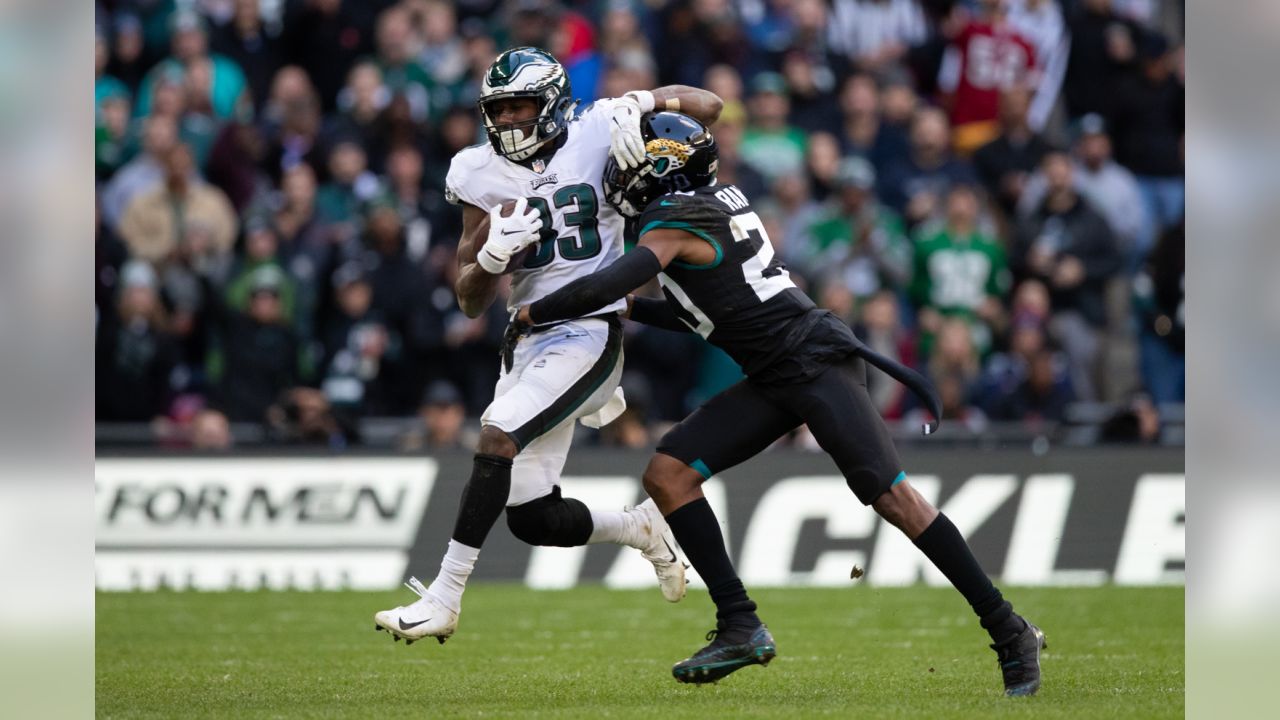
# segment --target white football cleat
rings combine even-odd
[[[410,605],[377,612],[374,617],[377,630],[387,630],[397,642],[401,639],[406,640],[406,645],[425,637],[436,637],[441,645],[457,630],[459,611],[446,607],[427,594],[427,590],[416,578],[412,577],[404,584],[420,598]]]
[[[678,554],[675,539],[663,516],[652,499],[647,499],[638,506],[627,508],[623,511],[632,516],[639,536],[640,549],[644,558],[652,563],[664,598],[669,602],[678,602],[686,596],[686,582],[685,573],[687,566]]]

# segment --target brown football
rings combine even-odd
[[[525,260],[530,253],[535,251],[537,247],[535,243],[516,253],[509,261],[503,274],[508,274],[523,267]],[[477,229],[477,233],[481,243],[477,247],[477,251],[482,248],[488,237],[490,223],[489,216],[485,215],[481,220]],[[515,210],[516,200],[505,200],[501,205],[500,216],[509,218]],[[526,214],[538,212],[533,208],[527,207]]]

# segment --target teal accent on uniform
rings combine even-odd
[[[710,479],[712,474],[708,466],[700,459],[695,459],[689,466],[694,469],[702,475],[706,479]]]
[[[683,269],[698,270],[712,269],[720,265],[724,255],[723,248],[715,239],[703,231],[687,223],[675,221],[656,220],[649,223],[639,232],[638,237],[656,228],[667,228],[683,230],[696,235],[708,242],[715,249],[716,255],[714,261],[708,264],[698,265],[672,261],[672,265]]]
[[[677,205],[676,203],[668,201],[664,199],[659,201],[659,205],[663,207],[668,207]]]
[[[891,483],[891,487],[895,486],[907,478],[906,477],[905,471],[900,471],[900,472]]]

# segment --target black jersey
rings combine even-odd
[[[714,185],[661,196],[647,206],[637,222],[639,236],[658,228],[676,228],[700,237],[715,249],[715,260],[703,266],[673,261],[658,278],[665,295],[684,323],[731,356],[751,379],[767,382],[788,382],[815,376],[830,361],[855,351],[859,344],[847,326],[829,311],[819,309],[791,280],[784,264],[776,258],[764,227],[743,193],[731,185]]]

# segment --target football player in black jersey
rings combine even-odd
[[[717,609],[717,627],[709,636],[710,644],[674,666],[673,674],[680,682],[713,682],[749,664],[766,664],[777,654],[774,642],[728,558],[716,518],[700,487],[705,479],[749,459],[801,424],[807,425],[820,445],[835,461],[856,497],[905,533],[965,597],[994,641],[1007,696],[1034,694],[1040,685],[1039,652],[1045,646],[1044,633],[1018,615],[982,570],[956,526],[911,487],[886,427],[866,389],[866,361],[914,389],[937,417],[941,407],[931,387],[919,374],[868,349],[836,315],[819,307],[792,283],[747,198],[733,185],[716,185],[717,149],[711,133],[695,119],[673,111],[647,114],[642,122],[647,157],[640,167],[626,172],[610,160],[604,183],[608,201],[627,217],[638,217],[638,247],[608,267],[582,278],[519,310],[510,339],[517,339],[521,329],[588,315],[626,295],[630,319],[670,329],[697,332],[738,361],[748,377],[708,401],[663,437],[643,476],[645,489],[661,509],[677,539],[705,582]],[[657,276],[666,299],[642,298],[627,294]]]

